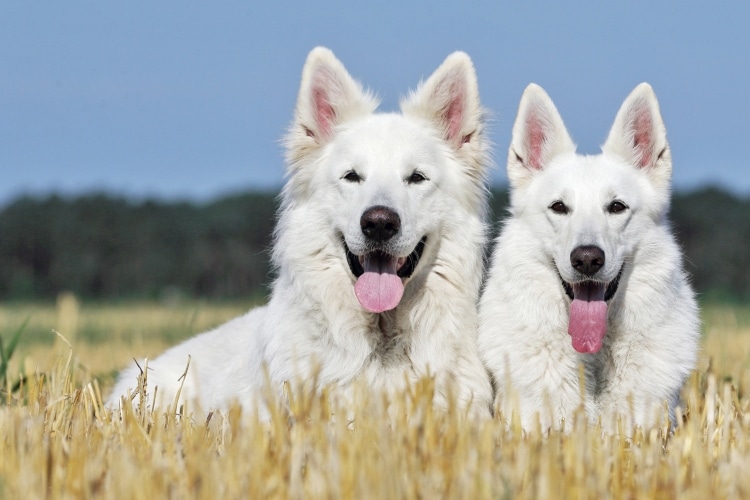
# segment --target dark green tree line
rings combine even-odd
[[[84,297],[106,298],[125,297],[155,297],[167,290],[176,290],[191,296],[223,297],[242,296],[263,292],[270,281],[268,255],[276,205],[275,193],[250,193],[224,198],[206,205],[149,201],[136,203],[120,198],[97,194],[68,200],[54,196],[42,199],[21,198],[7,206],[0,214],[0,298],[51,298],[65,289]]]

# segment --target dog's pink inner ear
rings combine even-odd
[[[458,144],[459,145],[469,141],[464,141],[464,137],[460,135],[464,119],[465,105],[465,92],[460,84],[455,84],[451,86],[449,103],[443,117],[443,120],[446,126],[446,138],[449,142]]]
[[[315,112],[315,118],[321,135],[323,139],[328,138],[330,134],[335,118],[335,111],[329,101],[328,96],[324,90],[318,87],[319,88],[313,88],[313,104]]]
[[[651,166],[653,153],[653,122],[651,114],[647,108],[643,107],[636,110],[632,121],[633,133],[633,146],[638,167],[642,168]]]
[[[432,91],[430,99],[439,110],[437,117],[444,131],[444,139],[457,148],[470,141],[470,135],[461,134],[466,120],[467,107],[467,83],[464,75],[461,71],[453,70],[442,78]]]
[[[528,166],[538,170],[542,170],[543,152],[545,144],[545,130],[541,119],[536,113],[532,112],[528,116],[526,124],[526,139]]]
[[[320,139],[325,139],[329,138],[336,118],[336,113],[330,98],[330,90],[332,75],[327,75],[325,71],[321,69],[315,77],[313,83],[311,91],[311,97],[313,109],[313,116],[317,126],[320,135]]]

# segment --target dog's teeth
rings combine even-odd
[[[405,264],[406,260],[406,258],[404,257],[399,257],[397,261],[397,269],[400,269]]]

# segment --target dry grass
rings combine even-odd
[[[671,438],[660,428],[629,440],[619,436],[606,437],[580,421],[570,435],[524,436],[493,421],[469,422],[456,409],[445,414],[431,412],[429,380],[391,403],[408,411],[412,418],[387,419],[384,400],[364,392],[356,407],[354,424],[331,418],[326,399],[291,394],[287,409],[277,411],[266,424],[236,410],[226,417],[215,414],[209,422],[180,420],[171,415],[129,412],[117,421],[103,410],[95,374],[112,371],[96,357],[124,364],[129,353],[110,354],[112,344],[79,335],[89,320],[86,307],[76,308],[78,334],[73,350],[62,342],[44,347],[59,354],[57,363],[34,371],[19,395],[5,395],[0,410],[0,497],[17,498],[239,498],[255,497],[480,498],[594,498],[621,497],[738,498],[750,496],[750,322],[747,309],[711,308],[706,311],[705,361],[685,389],[685,416]],[[154,325],[176,311],[153,308],[153,317],[145,313],[150,306],[110,315],[114,323],[103,325],[106,331],[143,332],[141,342],[155,347],[164,340],[148,339],[145,334]],[[42,308],[28,310],[35,324],[47,325],[47,321],[70,321]],[[128,341],[125,333],[114,335],[116,350],[126,351]],[[211,326],[188,318],[191,312],[183,310],[182,325]],[[2,308],[0,316],[12,328],[14,311]],[[38,347],[25,346],[25,356],[42,358]],[[205,305],[204,313],[220,323],[226,310],[213,316]],[[21,369],[31,370],[30,362],[20,363]],[[92,308],[92,319],[104,309]]]

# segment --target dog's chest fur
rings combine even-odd
[[[377,365],[387,368],[398,366],[411,365],[411,361],[409,357],[410,343],[410,339],[407,332],[399,324],[394,314],[383,313],[379,315],[374,319],[373,324],[368,334],[368,341],[371,347],[371,351],[368,361]]]

